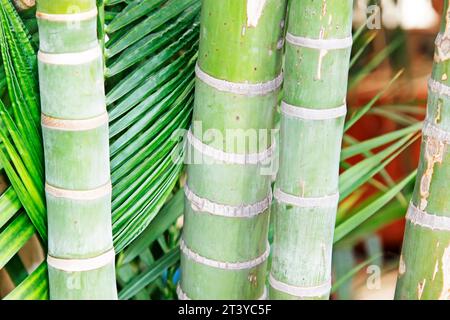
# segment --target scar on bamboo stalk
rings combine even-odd
[[[264,8],[266,4],[267,0],[248,0],[247,3],[247,27],[257,27],[260,18],[261,18]]]
[[[445,144],[437,139],[432,137],[426,137],[425,154],[425,158],[427,165],[426,169],[421,179],[420,188],[420,202],[419,206],[420,210],[425,210],[428,204],[427,200],[430,195],[430,188],[435,165],[437,163],[441,164],[443,160],[444,152],[446,148]]]
[[[436,48],[434,58],[435,63],[438,63],[450,59],[450,11],[447,11],[446,16],[446,28],[443,34],[438,36],[435,43],[436,44]]]

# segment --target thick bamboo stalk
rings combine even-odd
[[[270,278],[270,299],[328,299],[331,287],[331,257],[334,226],[338,200],[338,180],[340,152],[346,108],[346,97],[349,63],[351,48],[352,0],[335,1],[331,0],[312,0],[310,1],[292,1],[289,10],[289,22],[286,45],[286,55],[285,78],[280,135],[280,166],[276,182],[274,195],[276,200],[274,212],[275,229],[274,234],[273,257]]]
[[[286,6],[286,2],[278,0],[235,0],[229,1],[203,0],[200,45],[192,133],[189,137],[189,160],[195,163],[188,166],[188,179],[186,189],[186,203],[182,249],[182,278],[179,290],[180,298],[199,299],[259,299],[265,296],[265,281],[266,261],[269,251],[267,236],[269,212],[271,197],[269,172],[264,173],[261,161],[268,158],[272,147],[269,140],[281,79],[282,40]],[[234,135],[241,143],[226,143]]]
[[[46,177],[46,193],[49,237],[48,260],[51,299],[117,299],[111,225],[111,189],[109,159],[108,118],[105,105],[102,52],[97,37],[97,9],[95,0],[39,0],[37,4],[37,13],[40,37],[40,50],[38,56],[42,111],[42,126],[44,142]]]
[[[446,300],[450,299],[450,190],[449,186],[450,168],[450,112],[450,26],[449,22],[450,12],[448,0],[446,0],[442,23],[436,42],[433,71],[429,84],[429,92],[427,111],[427,117],[424,124],[421,156],[415,188],[408,212],[402,253],[400,258],[399,273],[395,298],[413,300],[441,299]]]

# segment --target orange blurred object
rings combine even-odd
[[[444,7],[444,3],[443,0],[434,0],[433,1],[432,0],[433,6],[438,13],[441,13],[442,12]]]

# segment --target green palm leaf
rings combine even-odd
[[[148,28],[135,14],[133,19],[126,15],[116,15],[112,22],[117,18],[122,25],[117,32],[110,33],[107,47],[117,48],[113,43],[126,44],[129,38],[127,31],[139,26],[146,29],[148,38],[127,44],[135,55],[130,56],[128,51],[113,53],[114,57],[107,59],[106,64],[111,67],[108,76],[112,77],[108,84],[108,108],[111,115],[111,168],[113,184],[113,227],[116,253],[119,253],[137,237],[155,217],[170,195],[182,171],[182,164],[173,162],[171,157],[180,152],[178,139],[169,139],[180,129],[185,129],[189,126],[193,100],[193,74],[199,26],[192,23],[199,14],[200,2],[196,0],[188,2],[180,0],[183,4],[176,7],[177,1],[167,1],[167,8],[152,13],[157,21],[147,19]],[[0,261],[5,264],[13,257],[35,231],[33,223],[44,241],[46,237],[45,208],[43,189],[42,147],[39,130],[33,130],[32,124],[39,129],[39,106],[33,103],[39,100],[34,86],[37,73],[34,66],[28,62],[36,61],[36,56],[23,24],[8,0],[0,0],[15,14],[2,14],[2,55],[8,92],[14,105],[10,108],[0,103],[0,115],[6,129],[0,132],[0,137],[3,144],[0,160],[14,189],[4,194],[4,199],[17,197],[24,207],[32,221],[22,214],[12,219],[13,205],[4,218],[6,226],[0,237],[0,247],[4,253]],[[47,284],[46,272],[42,272],[42,268],[31,274],[9,297],[17,298],[46,297],[46,290],[42,289],[42,283]],[[18,225],[23,232],[12,243],[6,242]],[[13,26],[22,30],[14,39],[7,29]],[[36,137],[35,141],[22,139],[33,131]],[[39,287],[38,292],[30,291],[28,296],[24,287]],[[118,73],[122,81],[115,81]],[[127,68],[127,75],[120,73]],[[124,8],[135,6],[133,2]],[[11,116],[9,109],[15,111]]]

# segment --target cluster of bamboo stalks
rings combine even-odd
[[[179,299],[329,299],[332,280],[331,262],[336,215],[339,199],[339,168],[346,113],[346,96],[352,41],[352,22],[353,0],[202,0],[199,49],[196,72],[194,110],[191,128],[186,136],[187,159],[187,180],[184,187],[185,207],[181,244],[181,279],[177,289]],[[117,121],[111,130],[105,104],[123,97],[104,96],[105,54],[113,56],[125,49],[119,41],[105,51],[102,27],[102,5],[93,0],[37,0],[40,50],[38,56],[42,132],[45,163],[45,188],[48,222],[48,266],[50,299],[117,299],[112,219],[110,157],[118,152],[117,140],[110,151],[110,138],[122,130]],[[436,44],[436,53],[425,125],[421,161],[415,191],[407,217],[408,221],[396,295],[397,299],[450,299],[450,195],[447,186],[450,166],[447,147],[450,142],[449,101],[450,17],[446,0],[443,23]],[[187,52],[189,62],[176,81],[187,86],[180,105],[190,105],[190,94],[194,84],[187,85],[182,78],[194,70],[193,53]],[[177,21],[182,24],[193,20],[200,5],[195,0],[183,1],[183,9],[188,9]],[[279,142],[274,138],[274,119],[278,105],[281,115]],[[152,0],[137,4],[149,12],[164,1]],[[111,76],[128,68],[113,63],[106,71]],[[269,222],[272,214],[274,227],[273,244],[269,244]],[[186,32],[179,41],[192,42],[192,33]],[[277,149],[279,153],[279,169],[274,166]],[[172,0],[165,10],[176,10]],[[126,15],[134,15],[132,7]],[[173,69],[181,65],[175,60]],[[196,20],[191,31],[198,28]]]
[[[181,247],[182,255],[182,279],[178,292],[181,299],[286,299],[329,299],[331,287],[331,262],[334,226],[339,196],[338,183],[340,154],[346,107],[347,80],[352,42],[352,0],[338,1],[291,1],[286,12],[284,1],[246,1],[226,3],[204,0],[194,119],[209,129],[214,128],[220,132],[220,143],[201,131],[191,132],[188,140],[194,153],[200,153],[207,161],[189,166],[186,193],[185,225]],[[428,116],[424,129],[423,153],[416,188],[409,212],[404,252],[400,261],[400,274],[396,297],[400,299],[449,299],[450,261],[448,207],[445,179],[447,145],[450,140],[446,120],[446,104],[449,93],[447,67],[449,57],[448,4],[446,0],[444,21],[436,45],[436,63],[430,85]],[[270,181],[262,172],[262,164],[271,153],[271,144],[261,148],[261,141],[267,141],[267,129],[271,128],[271,110],[275,110],[280,86],[280,59],[285,41],[284,87],[281,104],[280,165],[274,188],[274,236],[268,295],[265,289],[266,277],[268,213],[271,207],[272,193],[266,193]],[[227,131],[238,128],[259,133],[255,149],[226,144]],[[427,252],[433,252],[433,259],[422,262]],[[240,141],[248,141],[244,133]],[[288,28],[284,38],[286,19]]]
[[[292,1],[287,12],[286,1],[224,1],[204,0],[203,5],[199,60],[197,67],[197,89],[194,113],[194,131],[189,141],[194,153],[202,153],[205,163],[189,165],[186,198],[185,224],[182,242],[182,277],[179,292],[182,297],[192,299],[263,299],[267,298],[266,283],[266,262],[269,256],[268,228],[272,197],[270,175],[265,174],[263,165],[272,154],[273,145],[261,142],[269,140],[267,133],[271,131],[282,80],[281,65],[284,43],[286,47],[283,99],[281,105],[280,166],[275,185],[274,219],[275,225],[269,296],[273,299],[328,299],[331,287],[331,253],[335,217],[339,198],[338,183],[340,151],[346,107],[346,94],[351,45],[352,1]],[[224,137],[233,129],[242,129],[240,140],[250,143],[247,135],[249,131],[257,133],[255,148],[241,148],[236,144],[228,144],[215,152],[207,152],[218,147],[208,141],[207,133],[195,132],[195,121],[201,122],[206,129],[215,128]]]

